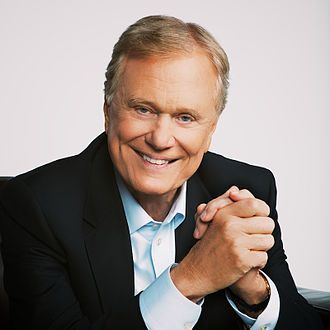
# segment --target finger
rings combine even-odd
[[[223,208],[233,203],[233,201],[228,197],[217,197],[219,198],[213,200],[207,204],[207,205],[203,211],[200,216],[200,220],[203,222],[207,222],[211,221],[218,210]]]
[[[268,217],[265,217],[255,216],[250,218],[246,218],[243,224],[244,228],[243,231],[248,234],[270,234],[273,232],[275,225],[274,220]]]
[[[194,231],[193,236],[195,239],[199,239],[203,236],[206,231],[208,227],[208,223],[201,222],[200,215],[202,213],[205,208],[207,204],[205,203],[201,203],[203,204],[198,205],[197,210],[195,214],[195,222],[196,222]]]
[[[223,208],[218,211],[219,214],[216,216],[220,216],[223,214],[240,217],[243,218],[249,218],[255,216],[259,216],[266,217],[268,216],[270,211],[269,207],[264,201],[254,198],[249,198],[241,200],[240,200],[227,206]]]
[[[232,203],[232,200],[228,197],[231,192],[238,190],[237,186],[233,186],[222,195],[217,198],[212,200],[207,204],[203,203],[198,206],[195,216],[196,226],[193,235],[195,239],[199,239],[203,237],[208,227],[208,222],[212,220],[217,210],[222,208]]]
[[[198,218],[197,216],[196,221],[195,229],[193,235],[193,236],[195,239],[199,239],[202,238],[208,228],[209,224],[208,222],[202,222],[199,216]]]
[[[203,204],[198,205],[197,210],[195,216],[198,215],[198,216],[202,213],[205,208],[207,204],[205,203],[201,203]]]
[[[230,192],[229,197],[234,201],[243,200],[241,199],[250,198],[254,198],[254,196],[250,191],[246,189],[241,189],[243,190],[236,191],[234,190]]]
[[[199,205],[197,208],[197,213],[195,214],[196,226],[193,235],[195,239],[200,239],[205,233],[208,227],[206,223],[212,220],[217,210],[229,205],[233,201],[229,197],[230,194],[239,190],[237,186],[232,186],[223,194],[215,199],[212,200],[207,204],[204,203]]]
[[[225,193],[207,203],[207,204],[200,216],[201,220],[202,221],[206,222],[212,220],[216,212],[220,209],[232,203],[233,202],[229,197],[230,193],[236,191],[238,191],[238,187],[234,186],[230,187]]]
[[[268,255],[267,252],[261,251],[251,251],[249,257],[251,268],[256,268],[260,269],[264,268],[267,263],[268,259]]]
[[[254,235],[249,235],[248,240],[249,249],[255,251],[267,251],[273,247],[275,240],[274,242],[274,238],[271,234],[265,235],[267,234],[252,234]]]

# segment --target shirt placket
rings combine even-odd
[[[157,277],[174,262],[175,258],[175,252],[173,248],[174,244],[174,230],[172,229],[173,221],[167,223],[163,223],[154,237],[152,241],[151,250],[151,254],[153,266],[156,277]]]

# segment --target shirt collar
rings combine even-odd
[[[137,231],[142,227],[150,222],[162,224],[152,219],[136,200],[129,191],[122,179],[118,173],[116,173],[116,178],[119,190],[125,213],[129,229],[130,235]],[[178,223],[177,223],[176,227],[182,222],[185,217],[186,201],[186,182],[184,182],[180,189],[179,193],[174,202],[168,214],[162,223],[165,224],[169,223],[174,219],[176,219]]]

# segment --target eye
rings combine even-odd
[[[191,115],[185,114],[181,114],[183,115],[179,115],[177,118],[179,122],[184,123],[190,123],[194,121],[195,120]]]
[[[137,112],[141,114],[147,114],[151,113],[151,110],[147,108],[143,107],[137,107],[135,108],[136,112]]]
[[[145,107],[141,107],[143,106],[139,107],[136,107],[135,110],[138,114],[142,115],[146,116],[144,115],[149,115],[153,113],[153,111]]]

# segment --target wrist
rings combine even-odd
[[[270,286],[266,278],[262,273],[258,272],[259,274],[259,278],[262,280],[264,289],[260,292],[257,292],[253,295],[245,295],[241,296],[237,295],[235,291],[231,289],[230,295],[232,299],[240,310],[244,313],[252,317],[256,318],[267,306],[270,298],[271,292]]]
[[[188,299],[195,303],[196,303],[202,299],[203,299],[205,295],[200,294],[193,283],[195,282],[191,279],[192,275],[191,272],[182,265],[181,264],[175,266],[171,268],[170,273],[171,278],[173,283],[180,293]]]
[[[244,285],[238,285],[234,284],[229,288],[232,293],[236,296],[243,300],[246,304],[251,305],[256,305],[263,302],[269,297],[271,292],[269,284],[266,278],[260,271],[256,271],[256,275],[250,279],[248,287],[245,282]]]

